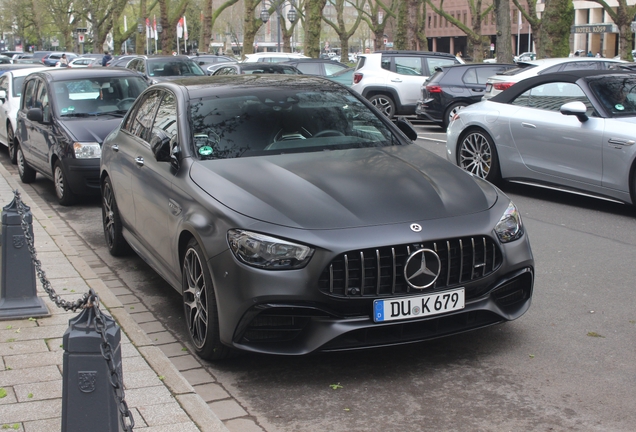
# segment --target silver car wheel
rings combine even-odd
[[[479,131],[475,131],[463,136],[460,143],[458,158],[459,166],[463,169],[480,178],[487,179],[492,168],[493,160],[493,151],[490,139]]]
[[[193,342],[197,349],[202,349],[205,343],[208,329],[208,304],[206,282],[203,272],[202,261],[197,252],[194,248],[189,248],[186,254],[183,265],[185,286],[183,292],[187,326]]]
[[[56,164],[54,171],[54,183],[56,192],[58,199],[62,199],[64,196],[64,191],[65,187],[64,182],[64,175],[60,165]]]
[[[383,95],[375,95],[368,99],[372,105],[380,111],[389,118],[393,117],[395,113],[395,105],[393,101],[390,97]]]

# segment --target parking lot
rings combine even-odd
[[[633,431],[636,418],[632,403],[636,395],[636,310],[634,306],[636,270],[632,262],[636,252],[636,209],[625,205],[541,189],[505,184],[503,190],[514,200],[521,212],[535,253],[536,275],[532,308],[522,317],[511,323],[420,344],[363,351],[296,357],[283,357],[246,354],[226,362],[203,364],[210,380],[226,391],[264,431],[394,431],[419,430],[488,431]],[[52,183],[40,177],[30,186],[60,214],[74,230],[118,276],[155,317],[178,340],[187,341],[180,297],[136,256],[120,259],[109,256],[103,241],[100,200],[86,201],[71,207],[58,206]],[[418,144],[444,157],[444,135],[438,127],[417,123]],[[10,163],[5,149],[0,152],[0,162],[17,177],[15,166]]]

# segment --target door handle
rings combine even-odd
[[[636,141],[632,140],[616,138],[609,138],[608,143],[611,145],[615,145],[628,146],[635,145]]]
[[[115,144],[111,146],[111,149],[116,152],[120,151],[119,150],[118,145]]]
[[[401,79],[397,78],[396,79],[392,79],[391,82],[396,82],[401,83],[402,81]]]
[[[135,161],[138,166],[143,166],[144,164],[144,158],[139,156],[135,158]]]
[[[530,128],[535,129],[536,129],[536,125],[530,123],[524,122],[521,123],[522,127]]]
[[[473,88],[470,90],[477,92],[482,92],[485,90],[481,88]]]

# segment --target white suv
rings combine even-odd
[[[510,69],[499,74],[488,78],[486,82],[486,89],[482,99],[489,99],[500,93],[518,82],[527,78],[543,74],[556,72],[578,70],[592,70],[596,69],[605,70],[618,63],[624,63],[624,60],[619,60],[603,58],[577,57],[570,57],[566,58],[554,58],[517,62],[518,68]]]
[[[368,54],[358,54],[358,62],[353,77],[353,84],[351,88],[366,98],[377,108],[390,118],[396,115],[413,115],[420,95],[420,89],[425,80],[435,72],[435,68],[438,67],[461,63],[454,55],[446,53],[411,51],[379,51]]]

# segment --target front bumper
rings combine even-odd
[[[501,256],[495,269],[485,276],[473,280],[454,282],[441,288],[393,295],[384,293],[350,290],[346,294],[326,291],[320,284],[321,277],[338,256],[349,250],[352,239],[364,238],[368,242],[374,242],[373,228],[366,228],[345,238],[338,232],[327,242],[332,248],[318,248],[307,267],[303,269],[284,271],[267,271],[249,267],[237,261],[229,249],[208,261],[217,298],[221,341],[225,344],[241,350],[270,354],[301,355],[313,352],[351,350],[417,342],[463,332],[517,319],[527,311],[531,303],[534,280],[534,263],[527,234],[518,240],[504,245],[497,243]],[[462,287],[466,290],[465,309],[421,318],[377,323],[373,321],[373,301],[379,299],[396,299],[448,291]],[[454,225],[449,221],[437,221],[430,227],[432,232],[442,232],[444,225]],[[461,224],[468,230],[480,225],[477,215],[470,215],[473,224]],[[370,246],[357,244],[358,248],[366,249]]]
[[[100,163],[100,159],[96,158],[92,159],[86,159],[64,158],[62,161],[62,167],[65,173],[68,184],[72,192],[77,195],[88,196],[96,196],[100,194],[99,171]]]

